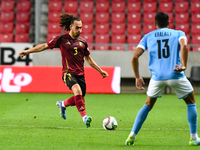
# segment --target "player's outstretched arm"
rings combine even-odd
[[[177,71],[182,71],[186,70],[187,65],[188,53],[187,41],[186,40],[182,38],[181,40],[180,38],[180,43],[179,41],[181,48],[180,47],[181,51],[181,64],[183,65],[180,66],[176,64],[175,66],[177,67],[172,70]]]
[[[138,47],[135,52],[132,59],[132,66],[135,76],[135,83],[137,88],[141,90],[145,90],[144,89],[143,85],[145,84],[143,80],[140,76],[139,71],[139,58],[142,54],[144,52],[142,48]]]
[[[44,50],[49,49],[49,45],[48,47],[47,43],[43,43],[45,44],[40,44],[34,47],[27,50],[23,50],[19,52],[20,57],[22,58],[30,53],[39,52],[43,51]]]
[[[108,73],[100,68],[96,63],[91,57],[90,55],[86,56],[85,55],[85,59],[88,64],[99,72],[102,76],[104,78],[108,76]]]

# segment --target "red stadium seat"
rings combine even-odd
[[[128,48],[129,51],[135,51],[137,47],[135,44],[135,46],[133,45],[129,45]]]
[[[173,2],[173,0],[159,0],[160,4],[162,2]]]
[[[128,2],[127,4],[127,8],[128,12],[141,12],[141,2],[139,1],[135,2]]]
[[[48,1],[59,2],[57,1],[62,2],[62,0],[61,0],[50,0]],[[68,1],[69,1],[70,0],[68,0]]]
[[[142,37],[141,38],[141,34],[131,34],[133,35],[129,34],[128,36],[127,43],[138,44],[140,41]]]
[[[144,13],[143,17],[143,21],[146,23],[154,23],[155,21],[155,17],[156,13],[151,13],[147,12],[149,13]]]
[[[94,23],[86,23],[82,25],[82,33],[85,34],[93,34],[94,29],[93,24]]]
[[[200,34],[200,24],[191,24],[191,31],[192,35],[198,34],[199,36]]]
[[[174,29],[174,27],[173,23],[170,23],[168,28],[173,29]]]
[[[190,44],[191,41],[190,34],[186,34],[187,39],[187,43]]]
[[[141,17],[142,19],[141,14],[142,13],[136,12],[131,12],[127,14],[127,19],[128,23],[141,23]]]
[[[48,15],[48,21],[51,22],[59,23],[60,19],[59,18],[59,14],[62,12],[49,12]]]
[[[167,15],[168,13],[170,23],[172,23],[173,25],[174,16],[172,12],[168,12]]]
[[[23,34],[16,34],[15,37],[15,42],[20,43],[28,43],[29,41],[29,34],[27,33]]]
[[[28,23],[30,20],[30,12],[17,12],[16,15],[16,21],[22,23]]]
[[[144,13],[149,12],[153,13],[151,12],[157,12],[157,2],[146,2],[144,3],[143,4],[143,11]]]
[[[81,0],[81,2],[93,2],[93,0]],[[72,1],[75,1],[75,0],[72,0]],[[70,0],[71,1],[71,0]]]
[[[109,0],[96,0],[96,2],[107,2]]]
[[[14,23],[12,22],[8,22],[10,23],[0,23],[0,33],[2,34],[6,33],[5,34],[9,33],[13,33],[14,27]]]
[[[191,12],[194,13],[200,12],[200,1],[198,2],[193,2],[189,3],[191,4]]]
[[[200,34],[198,35],[193,35],[192,38],[192,44],[200,44]]]
[[[111,28],[112,35],[113,34],[121,34],[125,33],[125,23],[112,23]]]
[[[124,2],[124,0],[112,0],[112,2]]]
[[[30,1],[32,0],[18,0],[18,2],[21,2]],[[10,1],[11,0],[9,0],[9,1]]]
[[[29,12],[31,9],[31,1],[23,1],[21,2],[17,2],[17,11],[20,12]]]
[[[147,23],[149,24],[144,24],[143,27],[143,33],[146,34],[156,29],[155,24],[153,23],[151,24]]]
[[[15,1],[2,1],[1,4],[1,11],[4,12],[9,12],[14,11],[15,7]]]
[[[11,2],[15,2],[15,0],[0,0],[3,2],[9,2],[7,1]]]
[[[83,23],[93,23],[94,17],[94,16],[93,12],[88,13],[84,12],[85,13],[81,13],[80,16],[81,19]]]
[[[95,28],[96,34],[109,34],[109,23],[104,23],[106,24],[102,23],[104,24],[96,24]]]
[[[125,13],[120,13],[122,12],[118,13],[112,13],[111,15],[111,19],[112,23],[125,23]]]
[[[112,2],[112,13],[115,12],[123,12],[124,14],[126,6],[125,1],[122,2]]]
[[[189,23],[189,13],[176,13],[175,16],[175,22],[178,23]]]
[[[110,41],[110,39],[109,34],[96,34],[95,39],[95,43],[109,43]]]
[[[93,43],[94,42],[93,35],[94,34],[81,34],[81,38],[82,36],[87,42],[88,43]]]
[[[192,23],[200,23],[200,10],[199,13],[194,13],[190,14],[192,15],[191,20]]]
[[[190,25],[188,24],[178,24],[178,23],[174,26],[177,26],[175,28],[176,30],[180,30],[184,32],[186,33],[184,34],[189,34],[190,30]]]
[[[16,23],[15,30],[17,34],[24,33],[29,33],[30,25],[29,23]]]
[[[49,9],[49,12],[62,12],[62,2],[60,1],[56,2],[54,1],[50,1],[48,5]]]
[[[92,2],[81,2],[80,5],[80,10],[81,14],[83,12],[93,12],[94,7],[94,3]]]
[[[49,22],[47,25],[47,29],[48,33],[54,33],[61,34],[62,29],[59,24],[60,23],[55,23]]]
[[[129,23],[127,26],[127,33],[130,34],[141,34],[141,30],[142,32],[141,28],[141,24],[139,23]]]
[[[199,2],[200,0],[189,0],[192,2]]]
[[[115,46],[111,46],[111,50],[124,51],[125,50],[124,46],[120,45],[113,45]]]
[[[110,1],[107,1],[103,2],[96,2],[96,12],[109,12],[109,7],[110,9],[109,2]]]
[[[64,6],[65,13],[66,12],[68,13],[75,12],[77,13],[78,11],[78,1],[65,1]]]
[[[97,45],[96,47],[95,45],[95,50],[109,50],[109,46],[105,45]]]
[[[142,1],[146,3],[147,2],[151,3],[152,2],[157,2],[157,0],[144,0]]]
[[[15,18],[14,12],[1,12],[1,20],[0,18],[1,22],[7,23],[5,22],[12,22],[16,19]]]
[[[159,6],[159,11],[162,12],[173,12],[173,2],[162,2],[164,3],[160,3]]]
[[[0,42],[13,42],[13,34],[11,33],[7,34],[0,34]]]
[[[193,46],[192,50],[193,49],[192,51],[200,52],[200,46]]]
[[[125,34],[120,34],[116,35],[118,34],[114,35],[112,33],[111,42],[114,43],[125,43],[126,42],[126,38]]]
[[[184,13],[188,12],[189,8],[189,6],[188,2],[176,2],[175,5],[175,12],[178,13]]]
[[[96,13],[96,23],[109,23],[110,17],[109,13],[107,12],[108,13],[103,12],[101,13]]]
[[[59,33],[57,34],[51,33],[53,34],[47,34],[47,41],[49,41],[56,37],[57,36],[61,35]]]

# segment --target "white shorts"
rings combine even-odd
[[[165,80],[159,81],[154,81],[152,78],[150,81],[147,92],[147,95],[152,98],[162,97],[162,93],[165,87],[168,86],[174,91],[179,99],[181,99],[185,97],[193,91],[193,88],[191,84],[187,78],[185,76],[184,78],[178,79]]]

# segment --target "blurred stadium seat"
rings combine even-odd
[[[30,20],[30,12],[17,12],[16,15],[16,20],[19,24],[19,22],[22,23],[28,23]]]
[[[156,1],[154,2],[147,2],[143,3],[143,11],[144,13],[151,12],[152,13],[153,12],[157,12],[157,2]]]
[[[131,34],[133,35],[129,34],[128,37],[127,42],[130,44],[138,44],[140,41],[142,37],[141,38],[141,34]]]
[[[1,22],[5,23],[8,22],[14,22],[15,18],[15,13],[13,12],[1,12],[1,20],[0,18]]]
[[[82,25],[82,33],[85,34],[92,34],[94,30],[94,28],[93,23],[86,23]]]
[[[189,34],[190,30],[190,25],[186,23],[184,24],[180,24],[176,23],[175,28],[176,30],[180,30],[184,32],[186,33],[184,34]]]
[[[159,11],[162,12],[167,12],[165,13],[171,12],[169,13],[173,12],[173,2],[162,2],[164,3],[160,3],[159,6]]]
[[[14,38],[12,33],[7,33],[9,34],[0,34],[0,42],[13,42]]]
[[[96,34],[109,34],[109,23],[101,24],[97,23],[99,24],[96,24],[95,29]]]
[[[93,35],[94,34],[81,34],[81,38],[82,36],[87,42],[88,43],[93,43],[94,42]]]
[[[62,1],[56,1],[58,2],[54,1],[50,1],[48,5],[49,11],[50,12],[62,12]]]
[[[17,2],[17,11],[20,12],[29,12],[31,9],[31,1],[22,1],[20,2],[21,1]]]
[[[47,29],[48,33],[54,33],[61,34],[62,29],[59,24],[60,23],[56,23],[50,22],[47,24]]]
[[[176,13],[175,16],[175,22],[178,23],[189,23],[189,13]]]
[[[2,1],[1,4],[1,11],[4,12],[10,12],[14,11],[15,7],[15,1]]]
[[[29,41],[29,34],[27,33],[23,33],[25,34],[16,34],[15,37],[15,42],[20,43],[25,43],[23,42],[28,43]]]
[[[127,33],[130,34],[141,34],[142,29],[141,28],[141,24],[139,23],[129,23],[127,26]]]
[[[5,34],[9,33],[13,33],[14,27],[14,22],[10,22],[6,23],[0,23],[0,33],[2,34],[7,33]]]
[[[147,12],[143,14],[143,20],[145,23],[143,24],[150,23],[154,23],[155,21],[155,17],[156,13],[153,13]]]
[[[124,34],[125,32],[125,24],[123,23],[112,23],[111,28],[112,35],[115,34]]]
[[[141,12],[141,2],[139,1],[134,2],[128,1],[127,5],[127,9],[128,13],[133,12]]]
[[[178,13],[188,13],[189,9],[189,5],[188,2],[175,2],[175,12]]]
[[[141,13],[137,12],[131,12],[127,14],[127,22],[130,23],[140,23],[142,18],[141,15]]]
[[[193,35],[192,38],[192,44],[200,44],[200,34],[198,35]]]
[[[95,37],[95,43],[109,43],[110,42],[110,38],[109,34],[96,34]]]
[[[94,7],[94,3],[92,2],[81,2],[80,5],[80,10],[81,14],[83,12],[93,12]]]
[[[147,23],[143,25],[143,33],[146,34],[156,29],[155,24],[153,23]]]
[[[85,22],[86,23],[93,23],[94,17],[94,16],[93,12],[82,12],[81,14],[80,12],[80,17],[84,25]]]
[[[109,12],[110,7],[109,4],[110,6],[109,1],[101,2],[99,2],[97,1],[96,4],[96,12]]]
[[[125,23],[125,13],[119,12],[120,13],[114,12],[116,13],[112,13],[111,16],[111,22],[114,23]]]
[[[123,12],[124,14],[126,6],[125,1],[121,1],[123,2],[112,2],[112,7],[111,5],[112,10],[112,14],[114,12]]]
[[[193,2],[189,3],[191,4],[191,11],[192,13],[196,13],[200,12],[200,1],[198,2]]]
[[[96,13],[96,24],[99,23],[109,23],[110,17],[109,13],[107,12],[108,13],[104,12],[98,12],[100,13]]]
[[[16,33],[16,34],[25,33],[29,33],[30,25],[30,23],[16,23],[15,29]]]
[[[62,12],[49,12],[48,15],[48,20],[49,22],[53,22],[58,23],[60,21],[59,16],[59,14]]]
[[[64,6],[64,11],[68,13],[72,13],[73,12],[77,13],[78,11],[78,1],[65,1]]]
[[[113,34],[112,34],[111,38],[111,42],[114,43],[125,43],[126,42],[126,38],[125,34],[115,34],[117,35]]]
[[[47,34],[47,41],[49,41],[56,37],[57,36],[61,35],[59,34],[53,33],[49,34],[51,33]]]
[[[191,24],[191,31],[192,35],[199,34],[200,34],[200,24]]]
[[[200,10],[199,13],[192,13],[191,16],[192,16],[191,19],[191,23],[200,23]]]

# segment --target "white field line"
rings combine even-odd
[[[0,127],[21,127],[36,128],[48,128],[57,129],[55,128],[60,129],[79,129],[83,130],[87,129],[88,130],[88,128],[77,128],[69,127],[55,126],[57,127],[49,126],[39,126],[23,125],[0,125]],[[188,131],[189,129],[190,128],[185,129],[187,128],[140,128],[143,130],[150,130],[148,131],[155,130],[162,130],[166,131],[171,130],[171,131],[175,130],[179,131],[178,130]],[[132,129],[130,128],[121,128],[119,127],[115,130],[119,130],[123,131],[124,129],[124,131],[128,130],[128,131]],[[102,126],[102,128],[98,128],[90,127],[89,129],[94,130],[102,130],[100,129],[104,130]]]

